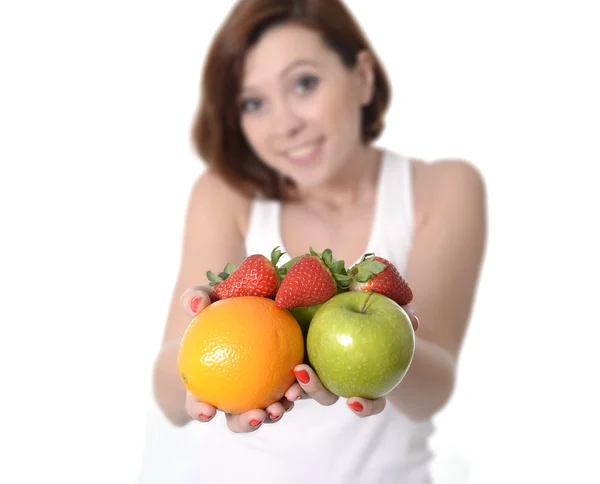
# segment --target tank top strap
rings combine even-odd
[[[378,200],[379,206],[378,210],[382,223],[377,224],[378,232],[376,238],[377,242],[373,250],[377,254],[389,259],[401,272],[405,272],[412,242],[413,230],[414,209],[411,162],[409,157],[387,150],[383,154],[382,167],[383,172],[380,181]]]
[[[385,149],[382,154],[382,163],[379,176],[375,210],[371,236],[367,250],[386,258],[395,264],[401,272],[405,271],[412,240],[413,222],[413,198],[411,164],[409,158]],[[281,206],[280,201],[257,198],[252,201],[245,244],[246,254],[262,254],[269,258],[271,250],[278,246],[285,251],[280,228]],[[281,259],[282,264],[289,260],[289,254],[284,254]]]
[[[277,200],[269,200],[260,198],[256,198],[252,202],[249,215],[248,229],[245,241],[246,255],[257,254],[263,254],[270,259],[270,252],[277,246],[283,248],[282,238],[279,230],[280,224],[281,203]],[[280,260],[285,263],[289,258],[286,253]]]

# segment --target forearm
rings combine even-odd
[[[437,345],[421,338],[417,337],[414,357],[408,372],[400,384],[387,396],[388,402],[394,405],[414,421],[425,420],[431,417],[445,405],[451,396],[454,386],[454,363],[452,357],[443,349]]]
[[[155,398],[160,408],[169,421],[176,426],[182,426],[191,420],[185,409],[185,405],[186,391],[180,378],[177,367],[177,359],[180,343],[180,339],[174,339],[164,344],[156,360],[153,375],[153,389]]]

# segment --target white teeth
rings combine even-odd
[[[314,143],[303,148],[287,152],[287,156],[291,157],[292,158],[300,158],[305,156],[312,152],[316,147],[318,143]]]

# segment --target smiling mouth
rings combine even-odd
[[[319,155],[322,150],[323,144],[324,139],[322,138],[316,141],[305,145],[296,149],[283,152],[283,156],[287,159],[293,163],[298,164],[304,164],[308,163],[312,161]]]

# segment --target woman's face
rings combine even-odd
[[[253,150],[266,164],[295,181],[299,187],[309,188],[321,185],[341,174],[362,142],[361,133],[361,108],[370,102],[373,89],[373,69],[370,56],[365,52],[359,53],[357,65],[352,69],[347,68],[336,53],[327,47],[318,33],[300,26],[282,25],[268,30],[248,53],[245,61],[241,93],[239,101],[242,131]]]

